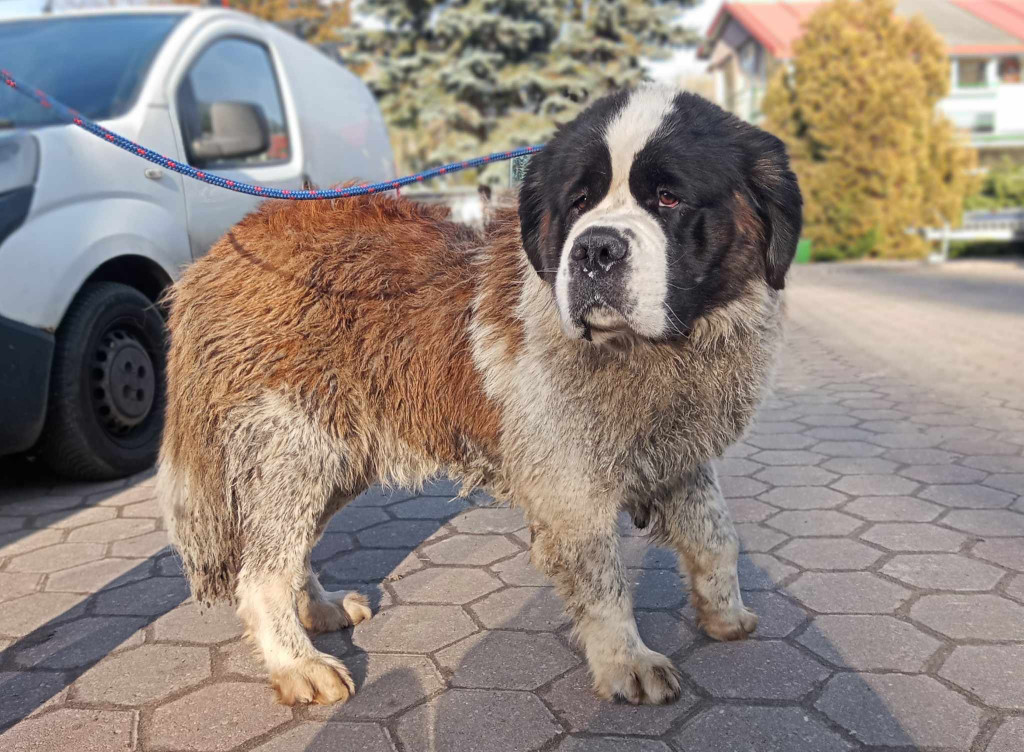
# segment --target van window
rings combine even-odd
[[[178,115],[189,163],[204,167],[265,164],[288,161],[291,151],[281,94],[267,48],[256,42],[239,38],[225,38],[215,42],[200,54],[179,86],[176,97]],[[261,109],[267,123],[269,134],[269,147],[263,152],[242,158],[198,160],[192,153],[192,145],[211,135],[210,105],[216,102],[239,102],[254,105]]]
[[[180,13],[152,14],[147,13],[45,18],[0,23],[0,56],[13,74],[91,119],[104,120],[122,115],[133,105],[153,60],[167,36],[185,15]],[[63,119],[0,83],[0,129],[12,127],[32,127],[65,123]]]

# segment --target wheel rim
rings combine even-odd
[[[91,400],[100,422],[109,434],[122,437],[144,421],[151,412],[156,394],[157,383],[152,358],[136,334],[118,327],[110,329],[101,336],[93,354]]]

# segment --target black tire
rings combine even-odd
[[[165,405],[166,340],[165,323],[159,307],[133,287],[113,282],[87,283],[73,301],[57,331],[46,422],[38,447],[39,456],[58,474],[74,480],[105,480],[123,477],[150,467],[157,458]]]

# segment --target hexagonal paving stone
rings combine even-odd
[[[792,450],[803,449],[815,443],[812,438],[796,433],[774,433],[770,434],[756,434],[749,437],[747,443],[765,450]],[[760,461],[756,455],[752,455],[750,459]],[[779,463],[783,464],[793,464],[791,463]]]
[[[842,513],[829,510],[812,510],[783,512],[770,519],[767,524],[793,536],[805,537],[810,536],[838,536],[847,535],[862,525],[862,522]]]
[[[955,639],[970,639],[1000,641],[1024,641],[1024,607],[1004,598],[986,594],[943,594],[925,596],[911,607],[911,617],[932,629]]]
[[[41,496],[15,502],[0,505],[0,515],[8,516],[27,515],[36,515],[66,510],[82,505],[83,500],[81,496],[71,495],[73,496]]]
[[[450,672],[450,685],[458,687],[500,689],[533,690],[577,665],[581,659],[570,652],[551,634],[530,634],[497,630],[474,635],[439,652],[436,657],[440,665]]]
[[[414,553],[410,553],[404,549],[378,549],[376,550],[361,550],[341,554],[321,566],[320,579],[341,582],[374,582],[389,577],[403,576],[423,567]]]
[[[325,532],[355,532],[386,521],[389,519],[386,513],[381,509],[373,507],[358,507],[350,504],[337,513],[329,522]]]
[[[1024,514],[1012,511],[1002,510],[955,510],[943,519],[943,523],[958,530],[982,536],[1005,537],[1015,537],[1024,536]]]
[[[115,518],[117,514],[116,509],[95,507],[66,511],[54,512],[38,516],[33,523],[33,527],[38,528],[70,529]]]
[[[103,556],[104,546],[100,544],[68,543],[62,543],[17,556],[12,559],[8,567],[8,571],[17,572],[49,573],[58,571],[98,559]]]
[[[0,516],[0,533],[6,533],[16,531],[21,531],[27,527],[28,517],[4,517]]]
[[[992,589],[1004,573],[995,567],[956,554],[903,554],[895,557],[883,566],[882,573],[911,585],[922,588],[956,591],[984,591]]]
[[[670,752],[669,748],[663,742],[641,739],[628,739],[612,737],[566,737],[557,748],[557,752]]]
[[[474,569],[458,568],[432,567],[406,576],[392,585],[399,599],[414,603],[438,603],[461,604],[474,600],[501,587],[501,582],[492,575],[484,571]]]
[[[786,535],[760,524],[748,523],[744,524],[737,524],[735,527],[740,539],[741,550],[749,552],[765,552],[769,551],[779,544],[788,539]]]
[[[398,713],[441,690],[445,685],[430,660],[424,656],[372,654],[363,653],[344,659],[357,684],[357,694],[342,705],[328,706],[310,706],[307,712],[309,718],[316,720],[335,720],[385,719]]]
[[[653,545],[647,537],[625,537],[620,540],[619,551],[621,559],[624,565],[630,568],[651,569],[676,569],[678,565],[678,559],[675,552],[660,546]]]
[[[727,500],[727,506],[730,517],[734,523],[753,522],[759,522],[776,513],[776,509],[769,505],[753,499],[745,498]]]
[[[840,476],[817,467],[793,466],[791,467],[776,467],[768,468],[757,473],[755,477],[759,480],[773,486],[810,486],[815,485],[822,486],[827,485]]]
[[[835,507],[847,500],[846,496],[828,488],[817,486],[797,487],[784,487],[774,489],[758,497],[763,501],[783,509],[796,510],[823,509]]]
[[[678,606],[685,600],[686,592],[686,586],[675,571],[667,570],[651,570],[633,569],[628,571],[628,575],[633,586],[634,604],[636,608],[673,608]]]
[[[520,629],[538,631],[554,631],[568,622],[564,604],[553,588],[543,587],[514,587],[493,594],[473,605],[468,607],[487,628],[495,628]]]
[[[242,635],[244,628],[241,620],[229,604],[218,604],[209,608],[202,608],[190,600],[158,619],[154,624],[154,638],[159,641],[189,642],[204,644],[214,644],[237,638]]]
[[[830,457],[868,458],[884,453],[884,448],[862,441],[823,441],[812,446],[812,451]]]
[[[96,613],[102,614],[156,616],[163,614],[185,601],[189,594],[187,585],[183,579],[175,577],[154,577],[143,581],[117,588],[104,591],[97,595],[94,600]]]
[[[380,651],[410,653],[429,653],[465,637],[478,630],[470,619],[458,606],[415,606],[397,605],[378,614],[370,621],[359,625],[352,633],[352,643],[358,647],[371,652]]]
[[[125,488],[115,487],[110,489],[88,494],[86,501],[87,505],[119,507],[156,497],[154,487],[147,484],[141,484]],[[88,488],[93,489],[97,487],[93,484],[89,484]]]
[[[844,477],[832,485],[834,488],[849,494],[859,496],[902,496],[911,492],[918,486],[917,482],[894,475],[858,475]]]
[[[457,535],[442,541],[431,544],[422,549],[422,553],[433,562],[439,564],[453,564],[483,566],[516,553],[519,549],[502,535]]]
[[[1024,543],[1018,540],[1004,538],[980,541],[973,547],[972,553],[976,556],[1019,572],[1024,572]]]
[[[967,541],[967,537],[960,533],[930,524],[922,523],[885,523],[874,525],[859,536],[864,540],[876,544],[892,551],[935,551],[956,552]]]
[[[842,673],[831,679],[815,706],[865,744],[872,745],[906,747],[939,747],[967,751],[978,729],[982,711],[969,705],[966,700],[931,677],[890,674],[860,674]]]
[[[984,482],[985,485],[1015,494],[1024,494],[1024,473],[1017,473],[1013,474],[998,474],[990,475]]]
[[[946,464],[951,463],[960,458],[958,454],[939,449],[925,448],[913,448],[909,449],[892,449],[885,452],[885,457],[904,464],[913,465]]]
[[[59,625],[52,630],[44,641],[33,644],[18,650],[14,660],[19,666],[59,670],[80,667],[97,662],[113,652],[142,645],[144,636],[141,631],[146,625],[145,619],[121,617],[85,617]]]
[[[255,748],[255,752],[338,752],[342,750],[357,750],[361,752],[394,752],[394,747],[383,728],[377,724],[363,723],[333,722],[329,723],[303,722],[297,726],[275,736],[263,744]]]
[[[844,475],[871,474],[880,474],[891,473],[898,465],[894,462],[874,457],[866,458],[837,458],[829,460],[821,464],[822,468]]]
[[[1024,673],[1021,669],[1024,664],[1024,645],[993,645],[989,646],[958,646],[945,662],[939,672],[940,676],[949,680],[978,696],[988,706],[1019,710],[1024,709]]]
[[[690,645],[698,638],[695,629],[667,612],[636,610],[635,615],[639,633],[643,641],[649,648],[665,655],[670,656],[677,652],[686,645]]]
[[[1006,594],[1013,598],[1015,598],[1019,601],[1024,602],[1024,575],[1015,575],[1009,582],[1006,587]]]
[[[819,427],[804,431],[804,435],[812,437],[819,440],[832,441],[857,441],[870,439],[873,435],[872,433],[858,428],[846,427]]]
[[[72,689],[72,697],[77,701],[123,705],[139,705],[157,700],[201,682],[210,676],[210,655],[206,648],[163,645],[144,645],[114,655],[102,661],[84,673],[75,683]]]
[[[404,520],[400,521],[392,521],[366,529],[355,534],[356,538],[362,546],[369,548],[399,548],[407,550],[414,548],[438,532],[439,525],[436,521],[414,520]]]
[[[987,474],[981,471],[956,465],[946,464],[944,465],[919,465],[905,468],[898,473],[905,477],[925,483],[936,484],[969,484],[976,483],[984,479]],[[925,494],[921,494],[926,498],[931,498]]]
[[[414,709],[401,718],[397,726],[397,734],[407,752],[478,752],[482,740],[499,740],[503,752],[525,752],[535,749],[559,734],[560,730],[543,704],[534,696],[527,693],[490,690],[462,690],[450,690],[429,702]]]
[[[813,623],[796,640],[836,666],[862,671],[889,670],[914,673],[923,671],[927,661],[941,645],[939,641],[925,634],[911,625],[889,616],[849,615],[827,615],[816,617]]]
[[[51,622],[69,620],[83,614],[85,605],[83,596],[78,594],[62,593],[33,593],[22,597],[0,608],[0,634],[16,637],[22,637]]]
[[[999,728],[989,743],[986,752],[1019,752],[1024,746],[1024,718],[1019,717],[1015,718],[1008,718]]]
[[[523,511],[519,509],[509,508],[480,508],[467,511],[452,520],[452,526],[462,533],[484,534],[489,533],[496,534],[511,533],[526,527]]]
[[[530,562],[529,552],[524,552],[512,558],[495,564],[491,568],[504,583],[511,585],[542,586],[554,584]]]
[[[751,699],[796,699],[802,697],[830,675],[830,671],[789,644],[773,641],[750,640],[731,643],[713,643],[700,648],[686,659],[682,668],[695,682],[716,697]]]
[[[591,733],[654,736],[666,732],[674,721],[688,711],[696,703],[696,699],[684,686],[680,699],[673,703],[660,706],[636,705],[599,699],[594,692],[588,669],[584,666],[572,672],[554,683],[544,697],[570,731]]]
[[[853,540],[829,538],[801,538],[793,540],[778,550],[776,554],[795,563],[802,568],[809,569],[838,570],[863,570],[870,566],[884,554],[879,551]]]
[[[153,556],[162,551],[170,549],[166,531],[155,531],[132,538],[114,543],[111,549],[112,556],[129,557],[146,557]]]
[[[136,517],[160,519],[163,515],[158,499],[151,499],[135,503],[122,508],[121,516],[125,518],[132,518]]]
[[[963,461],[965,465],[989,472],[1002,473],[1019,473],[1024,472],[1024,457],[1006,456],[979,456],[975,457],[968,457]]]
[[[780,593],[767,591],[757,591],[743,594],[744,604],[758,616],[759,620],[755,636],[761,638],[771,638],[780,639],[786,637],[791,633],[808,618],[808,614],[798,605]]]
[[[714,464],[717,472],[720,477],[727,476],[743,476],[751,474],[764,467],[758,463],[745,459],[733,457],[735,458],[719,459]]]
[[[134,749],[133,732],[135,721],[135,713],[123,711],[64,709],[58,709],[53,712],[21,722],[11,730],[5,732],[0,740],[0,750],[7,752],[37,750],[48,752],[130,752]]]
[[[1015,495],[978,485],[936,485],[927,487],[920,492],[921,497],[934,501],[945,506],[975,509],[996,509],[1008,507],[1014,501]]]
[[[257,683],[228,682],[206,686],[158,708],[152,714],[146,736],[147,749],[187,749],[196,752],[225,752],[249,740],[266,733],[292,719],[291,709],[275,703],[273,690],[267,684]]]
[[[752,497],[764,491],[768,488],[765,484],[747,477],[731,476],[725,476],[720,479],[720,485],[723,495],[727,499]]]
[[[316,544],[312,553],[311,560],[316,564],[320,564],[333,558],[339,554],[354,549],[354,544],[353,539],[351,534],[343,533],[328,533],[321,538]]]
[[[230,674],[237,674],[248,678],[264,680],[268,678],[267,672],[261,657],[257,653],[256,649],[248,640],[241,640],[218,647],[216,651],[215,666],[220,666],[215,672],[219,676],[225,673]]]
[[[844,512],[862,517],[875,522],[930,522],[940,515],[944,511],[942,507],[932,503],[911,497],[891,496],[882,496],[878,497],[861,497],[854,500],[844,507]]]
[[[824,613],[889,613],[895,610],[910,596],[910,592],[873,574],[865,572],[847,572],[841,573],[811,572],[802,575],[788,587],[788,591],[811,609]]]
[[[139,519],[116,519],[92,524],[72,530],[69,534],[67,540],[73,543],[79,542],[88,543],[106,543],[131,538],[155,530],[156,520],[137,518]]]
[[[671,737],[681,750],[715,750],[743,752],[844,752],[852,746],[822,723],[810,717],[802,708],[780,707],[748,707],[731,705],[708,708]]]
[[[5,572],[0,574],[0,602],[7,601],[34,592],[38,589],[41,579],[40,574],[30,573],[11,573]]]
[[[52,591],[91,593],[110,587],[114,587],[149,577],[152,572],[152,563],[146,559],[130,559],[108,558],[78,566],[53,574],[48,578],[46,589]]]
[[[471,506],[468,500],[457,497],[453,498],[441,497],[417,497],[394,504],[388,507],[389,512],[402,519],[423,519],[448,520]]]

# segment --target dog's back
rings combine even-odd
[[[291,463],[312,463],[308,472],[335,486],[339,503],[378,476],[413,485],[459,458],[465,435],[484,441],[498,429],[470,365],[467,332],[474,292],[473,267],[478,235],[445,220],[446,210],[383,197],[331,202],[269,203],[238,225],[187,271],[171,293],[168,405],[158,484],[172,538],[179,549],[196,599],[204,602],[233,597],[241,547],[246,536],[263,533],[244,529],[239,504],[255,503],[239,488],[254,474],[275,472],[270,456],[286,455]],[[300,514],[300,500],[288,500],[288,514]],[[455,407],[468,402],[480,405],[476,413]],[[265,478],[260,485],[272,494],[276,486]],[[420,451],[419,465],[409,457],[411,447]],[[276,487],[282,494],[289,481],[281,478]]]

